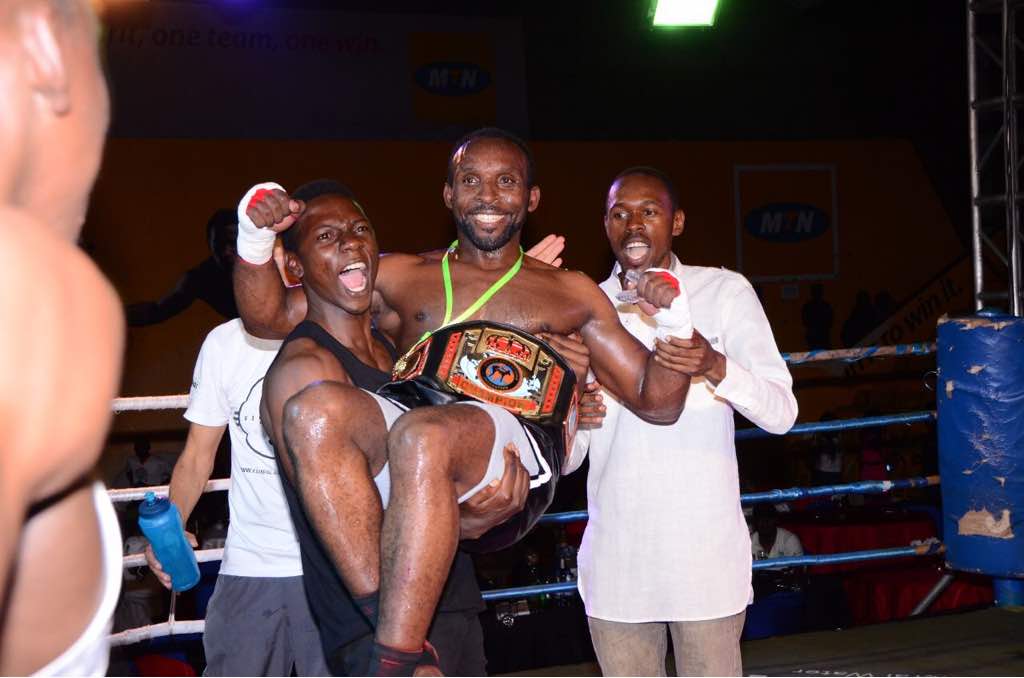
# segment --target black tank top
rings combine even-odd
[[[335,671],[343,646],[371,632],[372,628],[355,605],[318,537],[307,519],[296,491],[280,464],[280,455],[276,456],[285,497],[288,503],[300,549],[303,571],[303,579],[308,601],[318,625],[328,664]],[[281,346],[300,338],[308,338],[332,353],[346,371],[355,386],[372,391],[390,381],[390,374],[364,363],[318,324],[306,319],[292,331]],[[456,558],[439,606],[440,611],[480,610],[484,608],[471,560],[468,555],[460,552]],[[386,347],[393,360],[398,358],[395,348],[375,327],[372,335]]]

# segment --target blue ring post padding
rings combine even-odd
[[[919,412],[852,419],[811,422],[794,425],[785,435],[808,434],[830,431],[840,431],[885,426],[893,424],[909,424],[932,421],[936,418],[936,413],[932,411]],[[741,429],[735,432],[735,439],[740,440],[768,437],[774,435],[759,428],[753,427]]]
[[[1020,607],[1024,606],[1024,580],[1020,579],[997,578],[993,578],[994,590],[994,601],[996,606],[1001,607]]]
[[[1004,578],[1024,577],[1024,319],[1011,316],[992,315],[941,320],[938,329],[938,442],[943,504],[944,532],[949,549],[947,559],[954,568]]]
[[[759,560],[752,564],[752,570],[771,568],[856,562],[870,560],[933,555],[941,552],[944,547],[941,543],[936,542],[917,546],[912,546],[833,554],[809,555]],[[511,588],[482,591],[484,601],[514,599],[543,594],[574,592],[577,587],[575,581],[570,581]]]
[[[939,476],[928,476],[888,481],[861,481],[852,483],[804,488],[797,487],[785,489],[778,489],[741,495],[741,503],[747,504],[786,501],[810,497],[821,497],[842,494],[878,494],[897,489],[918,488],[939,485]],[[546,514],[539,519],[540,523],[562,524],[587,520],[589,515],[586,510]]]

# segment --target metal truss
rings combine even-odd
[[[1020,183],[1021,163],[1024,158],[1019,135],[1019,111],[1024,102],[1024,89],[1017,70],[1017,57],[1024,49],[1024,41],[1019,33],[1017,11],[1024,7],[1024,0],[967,0],[967,45],[972,210],[972,237],[975,307],[991,306],[1000,307],[1017,316],[1024,315],[1024,292],[1022,272],[1021,202],[1024,196]]]

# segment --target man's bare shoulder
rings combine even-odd
[[[312,383],[325,380],[339,381],[350,384],[350,377],[334,355],[328,350],[310,338],[304,337],[289,342],[281,349],[266,377],[270,395],[282,402]]]
[[[524,268],[532,273],[550,280],[552,284],[575,294],[581,294],[588,295],[601,292],[598,286],[591,278],[581,271],[554,267],[546,263],[527,257]]]
[[[110,402],[117,392],[124,338],[124,320],[117,294],[86,255],[44,225],[23,214],[0,207],[0,287],[0,321],[7,330],[0,334],[0,419],[4,419],[5,440],[11,455],[25,461],[24,473],[41,473],[37,496],[55,491],[92,466],[99,452],[111,413]],[[66,413],[60,427],[52,426],[55,413]]]
[[[389,252],[380,254],[380,266],[381,270],[388,268],[394,268],[394,269],[420,265],[426,262],[428,258],[432,253],[415,254],[405,253],[395,253]]]
[[[66,333],[78,339],[81,332],[119,345],[124,335],[122,310],[118,295],[93,262],[75,246],[58,236],[45,226],[23,213],[0,207],[0,285],[6,292],[0,296],[0,311],[10,327],[22,327],[22,337],[33,331],[43,331],[60,336]],[[10,338],[13,333],[4,333],[4,337]]]

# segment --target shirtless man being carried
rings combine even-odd
[[[0,675],[104,675],[107,668],[110,622],[120,589],[122,548],[116,517],[102,484],[93,481],[92,472],[104,442],[119,378],[125,326],[116,293],[91,261],[75,246],[99,164],[108,120],[108,99],[97,50],[99,26],[86,0],[16,0],[0,3],[0,100],[5,108],[0,124],[0,305],[0,467]]]
[[[653,422],[673,422],[682,410],[690,379],[666,366],[659,353],[672,354],[673,346],[660,342],[652,354],[622,328],[612,305],[593,281],[580,273],[566,271],[523,257],[519,243],[522,224],[539,203],[540,189],[532,183],[532,159],[524,143],[501,130],[482,130],[464,139],[453,152],[443,196],[457,223],[459,236],[450,249],[421,255],[390,255],[375,261],[374,254],[346,248],[328,226],[313,236],[344,255],[319,258],[318,268],[337,300],[368,293],[375,273],[379,304],[378,326],[403,350],[413,349],[395,368],[404,381],[386,391],[399,405],[378,401],[362,410],[348,402],[334,383],[317,384],[283,400],[267,386],[268,427],[285,445],[300,485],[318,483],[316,457],[347,441],[356,448],[381,451],[369,464],[371,474],[389,463],[390,501],[381,526],[380,595],[373,671],[409,670],[419,658],[433,611],[459,536],[459,503],[502,472],[501,451],[511,440],[534,479],[525,512],[480,541],[486,549],[506,545],[530,528],[549,503],[573,427],[571,400],[576,378],[544,339],[578,330],[590,353],[591,365],[602,385],[638,414]],[[262,230],[240,224],[239,253],[243,260],[235,268],[236,296],[246,326],[258,336],[284,336],[307,314],[307,299],[299,289],[285,290],[269,258],[273,231],[283,231],[304,215],[305,205],[277,188],[262,186],[250,191],[239,208]],[[679,282],[656,271],[641,277],[637,291],[666,333],[687,323],[679,314]],[[372,539],[372,485],[364,485],[365,494],[345,494],[343,520],[354,522]],[[365,597],[370,615],[377,614],[372,580],[353,587],[350,583],[373,569],[370,562],[340,572],[354,595]],[[458,401],[466,403],[402,411],[402,404]],[[521,420],[492,402],[513,403]],[[350,509],[349,499],[362,496],[366,501]],[[543,409],[556,418],[535,416]],[[329,495],[318,497],[337,508]],[[517,396],[501,398],[502,390]]]

